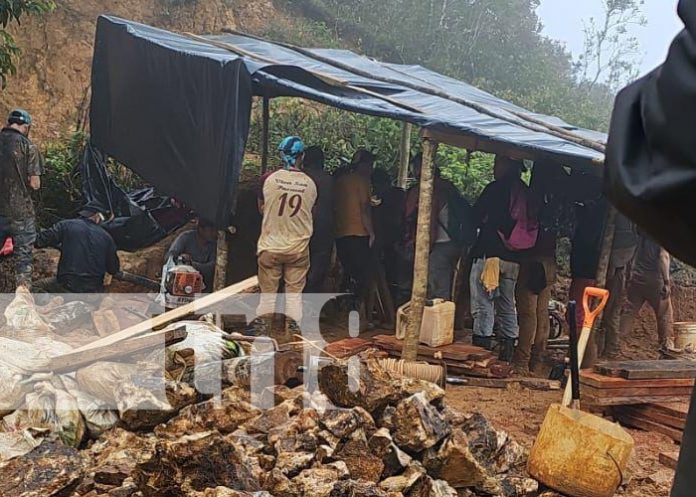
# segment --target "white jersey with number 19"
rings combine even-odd
[[[259,239],[257,253],[267,252],[291,255],[299,254],[307,250],[313,231],[313,223],[312,210],[317,199],[317,189],[313,180],[302,171],[294,169],[289,170],[281,169],[267,176],[263,182],[262,189],[262,197],[264,205],[263,220],[261,234]]]

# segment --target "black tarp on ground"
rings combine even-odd
[[[78,165],[77,170],[81,178],[82,195],[86,205],[97,209],[106,215],[113,218],[104,223],[104,227],[112,236],[119,250],[134,251],[152,245],[190,220],[190,212],[173,204],[170,198],[157,195],[152,187],[128,193],[115,183],[106,166],[107,157],[89,143],[85,149],[82,160]]]
[[[349,111],[406,121],[434,132],[467,137],[470,148],[516,154],[523,158],[546,159],[581,169],[585,172],[599,176],[602,170],[596,166],[603,154],[546,132],[533,130],[521,125],[511,111],[522,113],[602,142],[604,135],[576,128],[556,118],[533,113],[466,84],[420,67],[380,63],[345,50],[301,51],[244,35],[226,34],[200,39],[173,33],[113,17],[101,17],[98,23],[93,70],[91,121],[93,139],[96,146],[137,172],[160,191],[177,198],[203,216],[215,221],[221,227],[228,223],[235,205],[237,183],[249,126],[252,95],[302,97]],[[407,87],[416,83],[432,87],[469,100],[506,118],[497,118],[466,105]],[[378,95],[368,95],[346,85],[373,91]],[[332,64],[317,60],[315,56],[328,57]],[[360,76],[359,70],[367,70],[373,77]],[[391,97],[391,103],[379,96]]]
[[[242,60],[219,50],[206,50],[205,45],[191,48],[182,45],[176,35],[137,24],[99,17],[93,65],[91,116],[92,141],[96,147],[125,164],[164,194],[177,198],[200,215],[222,226],[227,225],[235,203],[237,184],[249,125],[251,104],[251,80],[249,71]]]

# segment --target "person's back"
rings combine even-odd
[[[264,178],[262,187],[263,217],[261,236],[258,243],[258,254],[267,251],[273,253],[289,255],[299,254],[307,250],[313,231],[313,222],[312,211],[317,198],[317,189],[312,179],[302,171],[295,169],[282,169],[272,173]]]
[[[0,133],[0,193],[0,215],[12,220],[34,218],[34,208],[28,184],[28,178],[33,175],[40,175],[40,161],[35,147],[29,139],[13,128],[5,128]]]
[[[304,171],[313,181],[317,190],[317,197],[313,212],[313,234],[310,241],[310,266],[304,291],[311,294],[320,293],[324,290],[324,285],[331,261],[331,257],[334,245],[334,197],[333,193],[334,179],[325,169],[325,157],[321,147],[313,146],[306,149],[304,164]]]
[[[119,263],[114,240],[107,231],[90,219],[82,218],[61,221],[50,228],[39,233],[36,244],[37,248],[46,247],[52,247],[61,250],[61,255],[58,266],[57,279],[69,292],[79,293],[98,292],[103,290],[103,281],[106,274],[116,274],[119,270]]]
[[[369,235],[367,228],[364,226],[362,214],[362,207],[365,202],[369,202],[370,190],[370,185],[368,180],[362,175],[355,171],[342,175],[336,179],[334,188],[335,202],[335,232],[336,238],[340,238],[350,236],[356,236],[365,237]]]
[[[661,260],[662,248],[653,240],[649,237],[643,236],[639,241],[632,268],[632,281],[644,283],[652,283],[662,278],[661,267]]]

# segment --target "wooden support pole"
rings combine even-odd
[[[613,206],[609,206],[606,219],[604,233],[597,270],[595,286],[599,288],[606,288],[609,268],[616,229],[616,223],[617,211]],[[584,368],[590,368],[594,366],[598,358],[597,334],[602,325],[603,317],[603,313],[595,321],[593,332],[591,334],[584,360],[582,366]]]
[[[405,337],[402,359],[412,362],[417,360],[418,348],[422,318],[427,295],[427,288],[429,268],[429,257],[431,241],[431,217],[433,196],[434,178],[433,167],[438,144],[428,138],[423,138],[423,158],[421,172],[416,237],[413,286],[407,331]]]
[[[400,162],[399,164],[398,187],[404,189],[405,189],[407,185],[410,160],[411,137],[412,127],[411,123],[403,122],[402,125],[402,129],[399,153],[399,158]]]
[[[227,280],[228,250],[227,239],[225,230],[220,230],[218,233],[217,248],[216,263],[214,279],[214,286],[213,290],[216,292],[224,289],[227,285],[226,278]]]
[[[270,132],[269,128],[270,118],[270,101],[269,97],[264,96],[262,102],[262,156],[261,173],[265,174],[268,168],[269,150],[269,144]]]

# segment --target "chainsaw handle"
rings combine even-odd
[[[583,327],[591,329],[597,317],[602,313],[608,302],[611,293],[605,289],[591,287],[587,287],[585,291],[583,299],[584,319]],[[594,309],[590,308],[592,298],[597,298],[601,300]]]

